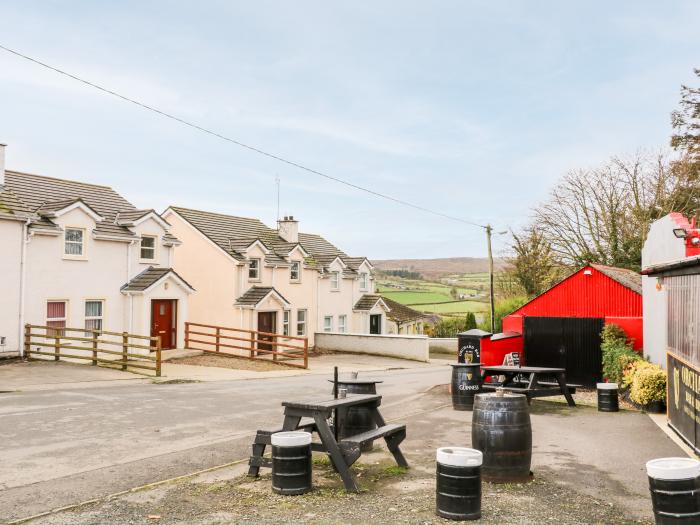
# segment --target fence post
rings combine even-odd
[[[189,322],[185,322],[185,342],[184,340],[185,345],[185,349],[189,349],[189,340],[190,328],[190,324]]]
[[[92,365],[95,366],[97,365],[97,332],[93,330],[92,351]]]
[[[304,338],[304,368],[308,370],[308,338]]]
[[[250,353],[250,358],[254,358],[255,357],[255,353],[254,351],[257,338],[257,332],[253,331],[251,331],[250,340],[251,344]]]
[[[31,324],[25,324],[24,347],[24,353],[23,357],[25,360],[29,359],[31,351]]]
[[[271,345],[271,349],[272,349],[274,353],[272,355],[273,361],[277,361],[278,354],[276,353],[279,351],[279,347],[274,343],[277,343],[277,336],[272,336],[272,341],[273,345]]]
[[[57,331],[56,335],[54,337],[55,341],[54,354],[54,359],[55,361],[59,361],[60,357],[60,336],[57,334],[61,333]]]
[[[156,341],[156,377],[161,377],[161,336],[157,336]]]
[[[122,335],[122,370],[127,370],[127,365],[128,341],[129,337],[127,332],[123,332]]]
[[[220,327],[217,326],[216,331],[216,352],[219,352],[220,350]]]

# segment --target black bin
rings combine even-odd
[[[440,517],[457,521],[476,520],[481,517],[481,466],[483,457],[481,451],[463,447],[445,447],[437,449],[436,488],[436,514]]]
[[[688,458],[677,458],[673,457],[650,460],[646,465],[655,520],[656,525],[675,525],[696,524],[700,523],[700,461]]]
[[[303,431],[293,431],[291,432],[279,432],[271,435],[272,455],[272,489],[275,493],[285,495],[299,495],[309,492],[312,488],[312,460],[311,443],[312,437],[310,433]]]
[[[339,411],[338,418],[338,437],[341,439],[362,433],[368,431],[374,430],[377,426],[372,416],[372,409],[360,406],[358,407],[350,407],[345,411]],[[338,389],[345,388],[348,394],[377,394],[376,385],[384,381],[357,379],[348,379],[344,380],[338,379]],[[366,452],[373,450],[373,442],[368,442],[363,445],[361,451]]]
[[[458,342],[458,363],[477,363],[481,361],[481,343],[484,338],[488,338],[493,334],[479,329],[473,329],[457,334]]]
[[[605,412],[618,412],[619,410],[618,383],[597,383],[597,399],[598,411]]]
[[[452,380],[451,385],[453,409],[462,411],[467,410],[472,410],[474,403],[474,396],[481,390],[482,380],[480,366],[482,364],[478,363],[458,363],[452,365]]]

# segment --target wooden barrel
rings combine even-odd
[[[461,411],[468,410],[472,410],[474,403],[474,396],[481,390],[482,380],[480,367],[482,363],[460,363],[456,364],[452,364],[452,381],[451,385],[453,409]]]
[[[700,462],[690,458],[675,458],[662,458],[649,461],[646,465],[655,520],[656,525],[687,524],[700,524]]]
[[[367,431],[374,430],[377,426],[372,416],[372,409],[360,406],[358,407],[349,407],[344,414],[340,413],[338,424],[339,431],[338,436],[340,439],[362,433]],[[345,388],[348,394],[377,394],[376,384],[383,381],[356,379],[339,380],[338,381],[338,388]],[[363,445],[361,451],[366,452],[373,450],[373,442],[368,442]]]
[[[597,383],[597,399],[598,411],[607,412],[619,412],[618,386],[616,383]]]
[[[524,482],[531,480],[532,431],[526,395],[507,393],[476,394],[472,420],[472,447],[483,452],[482,479],[494,483]]]
[[[312,488],[312,467],[311,434],[303,431],[293,431],[291,432],[279,432],[271,435],[272,455],[272,489],[275,493],[285,495],[299,495],[309,492]]]

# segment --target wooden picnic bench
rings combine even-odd
[[[547,397],[557,395],[563,395],[567,401],[568,406],[576,407],[572,395],[580,385],[566,384],[566,373],[564,368],[537,367],[531,366],[481,366],[482,378],[504,376],[504,381],[487,383],[483,381],[482,390],[490,391],[502,388],[507,391],[525,394],[529,403],[533,397]],[[556,377],[556,382],[541,381],[542,376],[552,376]]]
[[[258,430],[252,448],[252,455],[249,461],[249,476],[258,477],[260,467],[271,468],[272,459],[263,457],[266,446],[271,444],[271,435],[277,432],[300,430],[318,434],[321,443],[312,442],[312,451],[328,453],[335,470],[340,474],[347,492],[357,492],[358,488],[355,478],[350,468],[362,454],[361,448],[364,444],[383,438],[399,466],[409,467],[399,447],[406,436],[406,425],[387,424],[378,410],[382,396],[372,394],[355,394],[345,398],[306,402],[283,402],[284,418],[282,428],[277,430]],[[378,428],[337,440],[328,422],[334,411],[338,411],[338,419],[342,421],[347,410],[356,406],[362,406],[369,409]]]

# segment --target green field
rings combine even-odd
[[[469,301],[459,301],[461,302],[451,303],[435,304],[426,306],[416,307],[415,308],[422,311],[439,314],[448,314],[450,315],[471,312],[484,312],[488,310],[488,304],[483,302]]]

